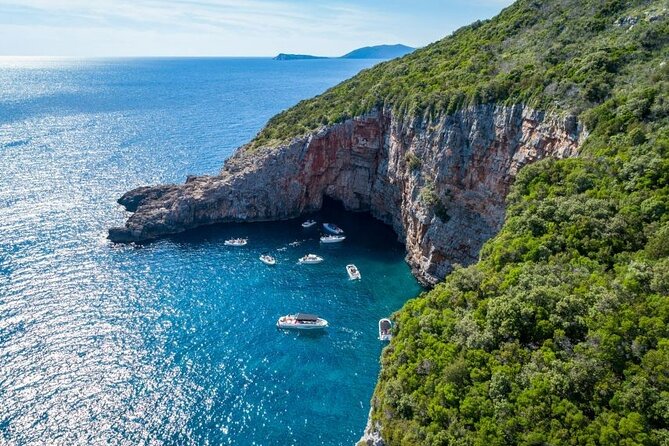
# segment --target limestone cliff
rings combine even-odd
[[[481,105],[431,119],[399,118],[389,111],[377,111],[324,128],[279,147],[251,150],[242,148],[228,160],[219,176],[189,177],[185,184],[138,188],[126,194],[118,201],[133,213],[124,227],[110,229],[109,239],[120,242],[143,241],[208,224],[237,221],[260,221],[292,218],[321,208],[324,196],[341,201],[348,210],[368,212],[391,226],[406,245],[408,262],[422,283],[433,284],[447,274],[454,263],[467,264],[474,262],[483,243],[498,231],[503,221],[505,197],[516,173],[525,164],[547,157],[563,158],[576,155],[585,133],[575,118],[548,115],[521,105],[509,106]]]

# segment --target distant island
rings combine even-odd
[[[319,59],[391,59],[403,56],[414,51],[416,49],[399,43],[395,45],[381,45],[364,47],[352,51],[342,56],[336,57],[331,57],[297,54],[291,54],[281,53],[272,59],[277,60],[296,60]]]
[[[297,60],[318,59],[330,59],[328,58],[330,57],[299,54],[291,54],[281,53],[279,54],[272,59],[277,60]]]

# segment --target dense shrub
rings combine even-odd
[[[432,290],[410,301],[396,315],[396,337],[382,355],[382,369],[374,397],[373,418],[381,422],[383,435],[389,445],[581,445],[669,445],[669,94],[669,15],[664,1],[630,0],[520,0],[490,21],[478,22],[405,57],[373,67],[343,83],[272,118],[247,149],[272,146],[309,131],[381,108],[416,119],[452,114],[469,105],[523,103],[550,113],[577,115],[589,133],[578,159],[541,161],[520,171],[509,195],[506,220],[501,232],[484,246],[478,264],[456,270]],[[436,193],[437,185],[427,183],[420,193],[420,201],[446,222],[448,199]],[[410,172],[420,167],[420,158],[412,153],[405,159]]]
[[[460,30],[452,36],[404,59],[374,68],[353,81],[362,85],[372,81],[381,100],[373,104],[412,110],[450,113],[470,103],[522,101],[547,109],[565,106],[576,110],[590,133],[578,159],[540,161],[520,171],[508,198],[506,221],[500,233],[484,246],[478,264],[456,270],[432,290],[408,302],[396,315],[396,337],[382,355],[382,369],[375,393],[373,417],[382,423],[384,439],[391,445],[515,445],[520,444],[669,445],[669,124],[668,15],[659,1],[520,1],[491,21]],[[420,201],[434,208],[445,201],[430,183],[421,191]],[[345,103],[339,86],[327,93],[340,105],[324,106],[335,114]],[[399,82],[386,81],[386,70],[392,71]],[[308,104],[323,104],[320,98]],[[301,116],[298,108],[290,116]]]

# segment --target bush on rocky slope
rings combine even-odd
[[[521,170],[508,199],[507,217],[501,233],[484,246],[479,264],[457,270],[435,289],[406,304],[396,315],[398,330],[391,346],[384,351],[382,372],[374,397],[374,418],[382,423],[384,439],[391,445],[601,444],[650,445],[669,444],[669,99],[669,75],[660,61],[651,75],[655,82],[617,90],[613,97],[585,114],[591,133],[578,159],[540,161]]]
[[[441,285],[409,302],[396,314],[397,336],[383,354],[381,375],[373,399],[373,420],[380,422],[385,440],[390,445],[638,444],[653,445],[669,444],[669,95],[669,19],[669,6],[665,1],[566,0],[538,1],[520,0],[492,20],[465,27],[449,37],[401,59],[376,66],[321,95],[275,117],[249,146],[249,150],[281,141],[320,126],[380,107],[416,117],[450,113],[468,105],[482,103],[525,103],[549,112],[575,114],[590,133],[578,159],[542,161],[521,170],[509,196],[506,220],[501,232],[484,246],[479,264],[455,270]]]

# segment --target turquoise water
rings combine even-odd
[[[0,59],[0,352],[0,444],[122,444],[351,445],[363,431],[382,346],[377,339],[377,319],[391,313],[420,291],[403,260],[404,251],[391,230],[366,215],[345,213],[333,202],[316,219],[338,223],[350,237],[340,245],[319,246],[319,228],[303,230],[298,221],[215,226],[141,246],[115,246],[105,241],[106,228],[123,223],[124,213],[114,202],[123,191],[142,184],[183,181],[187,174],[215,173],[236,147],[250,139],[273,114],[350,76],[375,62],[355,60],[278,61],[249,59],[23,60]],[[274,325],[279,316],[294,311],[314,312],[329,320],[331,327],[323,333],[302,334],[277,331]],[[297,265],[297,259],[310,251],[322,255],[326,261],[318,265]],[[348,281],[344,265],[356,262],[364,278],[359,282]],[[225,247],[222,241],[233,236],[250,237],[247,247]],[[257,257],[267,250],[277,257],[279,264],[268,268]]]

